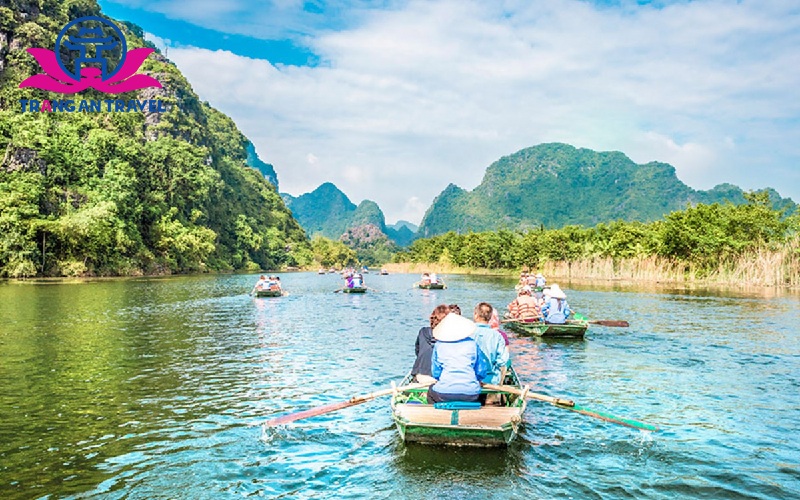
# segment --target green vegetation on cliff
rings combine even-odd
[[[538,145],[502,158],[488,167],[481,184],[469,192],[451,183],[437,198],[426,213],[419,230],[420,236],[431,236],[451,231],[460,232],[502,229],[558,228],[569,224],[588,226],[619,220],[648,222],[656,220],[673,211],[682,209],[691,203],[713,204],[728,201],[737,204],[745,203],[744,191],[729,184],[720,185],[709,191],[695,191],[677,178],[674,167],[664,163],[654,162],[638,165],[620,152],[597,152],[556,143]],[[782,199],[774,190],[768,190],[774,208],[794,208],[792,200]]]
[[[53,48],[58,31],[71,19],[101,13],[95,0],[66,1],[44,0],[36,2],[13,1],[0,9],[0,145],[4,154],[0,168],[0,276],[69,275],[103,275],[182,272],[205,270],[250,269],[310,264],[313,255],[304,233],[271,185],[260,172],[246,165],[249,142],[229,118],[199,100],[177,68],[158,53],[150,54],[141,71],[158,79],[164,86],[113,96],[117,99],[159,99],[167,104],[168,112],[21,113],[18,99],[105,99],[109,96],[91,90],[72,97],[18,86],[21,80],[42,70],[25,49],[31,47]],[[146,45],[140,29],[127,23],[118,23],[125,31],[129,50]]]

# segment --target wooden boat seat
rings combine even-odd
[[[513,421],[519,421],[520,408],[511,407],[485,406],[479,410],[447,410],[437,409],[430,405],[411,405],[401,404],[396,406],[396,414],[410,423],[444,425],[453,425],[453,412],[458,411],[457,424],[464,426],[499,427]]]

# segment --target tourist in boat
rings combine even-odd
[[[476,327],[474,334],[474,338],[480,349],[487,359],[489,365],[486,376],[482,381],[486,383],[499,384],[504,378],[510,357],[507,345],[503,337],[498,331],[491,328],[490,324],[493,308],[491,305],[485,302],[481,302],[474,308],[473,317]]]
[[[537,300],[532,297],[531,287],[525,286],[519,290],[517,298],[508,305],[509,316],[513,319],[537,319],[541,317],[540,305]]]
[[[440,282],[436,273],[431,273],[430,276],[430,284],[437,284]]]
[[[420,284],[423,285],[430,285],[431,281],[429,273],[423,273],[420,280]]]
[[[544,288],[546,284],[546,280],[543,275],[540,273],[536,275],[534,281],[534,287],[539,288]]]
[[[431,366],[432,376],[438,381],[429,388],[427,395],[429,405],[439,402],[457,401],[478,402],[481,388],[480,382],[486,377],[488,367],[485,357],[481,355],[477,344],[472,336],[476,328],[475,323],[455,313],[450,313],[432,330],[435,341],[432,353]]]
[[[265,276],[266,275],[261,275],[258,280],[254,286],[253,291],[252,289],[251,294],[255,292],[256,291],[264,289],[267,285],[267,280]]]
[[[546,323],[563,324],[568,320],[571,311],[566,300],[566,295],[557,284],[553,284],[550,288],[544,291],[544,304],[541,311]]]
[[[450,312],[461,315],[461,309],[457,304],[443,305],[436,306],[429,318],[429,325],[420,329],[415,345],[415,350],[416,358],[411,373],[415,381],[420,383],[435,382],[431,374],[431,362],[433,346],[435,342],[433,335],[433,330],[444,318]]]
[[[354,286],[354,279],[352,274],[348,273],[345,276],[345,287],[348,288],[353,288]]]
[[[360,288],[364,286],[363,282],[363,278],[362,274],[358,273],[356,273],[352,278],[352,285],[354,285],[350,288]]]
[[[273,275],[270,275],[266,283],[266,288],[270,290],[277,291],[281,289],[280,286],[280,281],[278,277]]]
[[[510,344],[507,334],[502,330],[500,328],[501,325],[497,309],[493,307],[492,312],[491,318],[489,322],[489,326],[493,329],[497,331],[503,338],[506,346]]]

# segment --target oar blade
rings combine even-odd
[[[641,422],[631,419],[623,418],[603,412],[589,409],[579,405],[570,406],[556,405],[557,406],[585,415],[600,419],[609,422],[614,423],[633,428],[654,432],[660,431],[658,427],[654,425]]]
[[[573,411],[584,415],[633,428],[655,432],[659,430],[657,426],[626,418],[622,418],[608,413],[593,410],[577,404],[573,401],[568,399],[554,397],[538,393],[528,392],[524,393],[526,398],[549,403],[557,407]],[[514,393],[522,395],[523,391],[510,386],[503,386],[488,384],[482,384],[484,388]]]
[[[295,421],[320,415],[328,413],[359,404],[366,401],[355,401],[349,400],[329,404],[294,413],[280,416],[266,421],[264,425],[267,427],[273,427],[290,423]]]
[[[589,323],[594,324],[605,326],[614,327],[630,327],[629,322],[621,320],[590,320]]]

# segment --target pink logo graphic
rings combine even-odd
[[[145,75],[135,74],[154,49],[148,48],[139,48],[127,52],[124,36],[117,26],[105,19],[94,16],[89,16],[74,20],[64,27],[56,40],[56,51],[40,48],[31,48],[27,49],[43,69],[45,73],[31,76],[20,83],[19,88],[31,87],[59,93],[72,94],[91,88],[104,93],[115,94],[151,87],[163,87],[155,78]],[[70,50],[78,53],[78,58],[73,58],[74,68],[71,72],[56,52],[70,54]],[[110,61],[102,56],[103,51],[116,50],[119,60],[112,72],[108,70]],[[94,56],[88,54],[90,45],[95,47]],[[104,33],[103,28],[110,29],[108,34]],[[73,34],[68,31],[74,27]]]

